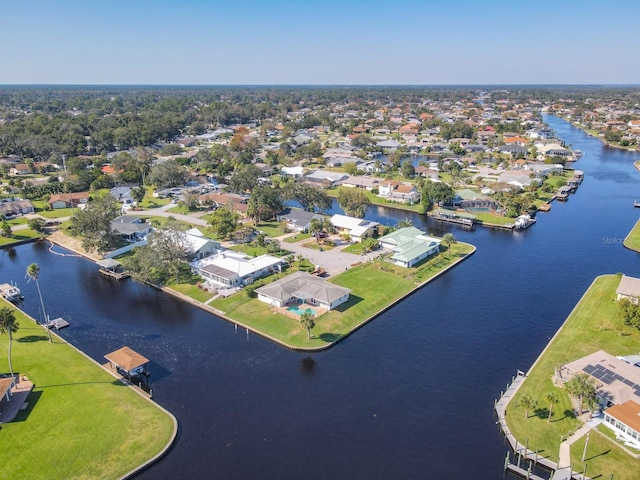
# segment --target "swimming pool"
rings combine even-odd
[[[300,308],[299,306],[295,305],[296,306],[291,306],[287,308],[287,311],[289,311],[295,314],[300,316],[305,313],[309,313],[312,315],[316,315],[316,311],[314,309],[308,308]]]

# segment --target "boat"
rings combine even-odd
[[[24,298],[19,288],[14,284],[5,283],[0,285],[0,295],[5,299],[11,302],[17,302],[23,300]]]
[[[525,229],[527,228],[536,222],[536,219],[527,214],[523,214],[516,218],[515,221],[514,225],[516,229]]]

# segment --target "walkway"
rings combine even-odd
[[[498,422],[508,442],[515,454],[534,462],[554,471],[552,480],[569,480],[573,478],[570,457],[570,445],[587,433],[590,429],[594,427],[597,423],[590,422],[586,424],[560,445],[559,462],[556,463],[544,458],[539,457],[537,452],[531,451],[519,442],[510,431],[506,421],[507,407],[510,402],[523,383],[526,377],[523,372],[518,371],[516,376],[512,377],[512,383],[506,386],[506,390],[495,404],[495,410],[498,417]]]

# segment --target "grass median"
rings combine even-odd
[[[14,372],[27,375],[36,386],[27,399],[28,405],[12,422],[2,424],[0,435],[0,478],[55,479],[108,479],[119,478],[156,455],[173,439],[174,423],[170,415],[132,390],[55,335],[53,343],[48,342],[46,330],[16,309],[16,315],[20,328],[14,336],[12,358]],[[0,371],[8,371],[7,357],[0,355]],[[7,336],[2,334],[0,346],[7,348]],[[7,305],[4,301],[0,301],[0,308]]]

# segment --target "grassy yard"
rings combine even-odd
[[[632,250],[640,252],[640,219],[634,226],[624,241],[624,246]]]
[[[18,311],[17,316],[20,328],[14,336],[12,357],[14,372],[28,375],[36,386],[28,398],[28,408],[19,413],[13,422],[3,424],[0,439],[0,468],[2,478],[59,479],[117,479],[155,455],[171,440],[173,433],[173,421],[169,415],[119,382],[112,376],[57,337],[50,345],[45,331]],[[0,355],[0,370],[8,371],[6,355]],[[7,347],[6,336],[2,335],[2,351]],[[7,305],[0,300],[0,306]]]
[[[202,279],[198,275],[193,275],[189,282],[185,283],[178,284],[172,283],[167,284],[166,287],[176,291],[182,294],[194,299],[199,302],[203,303],[207,301],[215,294],[198,288],[198,283],[204,283]]]
[[[12,237],[4,237],[0,236],[0,246],[6,246],[15,243],[36,238],[40,238],[41,234],[33,230],[29,229],[22,229],[17,231],[13,232]]]
[[[262,231],[268,237],[273,238],[282,236],[286,232],[283,232],[282,228],[279,222],[261,222],[257,224],[254,228],[259,231]]]
[[[493,215],[489,213],[483,212],[475,213],[476,217],[476,220],[481,222],[485,224],[506,225],[513,224],[515,219],[513,218],[503,216]]]
[[[284,238],[283,241],[286,243],[294,243],[311,238],[311,233],[296,233]]]
[[[404,269],[379,260],[354,267],[330,279],[329,281],[351,289],[350,300],[336,309],[319,316],[316,320],[311,339],[307,339],[307,333],[298,320],[271,311],[268,305],[253,298],[249,298],[243,291],[224,299],[216,299],[209,305],[224,312],[226,316],[239,323],[253,328],[293,348],[305,349],[322,348],[346,336],[374,316],[381,310],[412,290],[419,281],[423,281],[442,271],[445,267],[462,260],[474,248],[467,244],[459,243],[452,246],[450,254],[440,254],[431,264],[428,260],[417,268]]]
[[[570,400],[563,389],[553,386],[552,376],[556,367],[601,349],[613,355],[636,354],[640,340],[640,330],[625,325],[618,313],[618,305],[615,301],[615,291],[619,282],[618,275],[608,275],[596,279],[563,326],[561,331],[541,357],[508,407],[507,421],[512,433],[522,442],[528,441],[530,450],[540,449],[543,455],[557,462],[561,435],[568,435],[581,424],[574,416]],[[640,461],[629,456],[603,435],[591,433],[588,449],[588,476],[594,478],[599,475],[608,479],[612,473],[616,480],[638,478]],[[581,461],[585,438],[572,445],[571,456],[575,471],[582,471],[584,467]],[[525,409],[519,405],[519,400],[526,391],[538,400],[538,408],[525,419]],[[551,422],[547,422],[548,404],[544,398],[545,392],[555,391],[561,401],[553,407]]]

